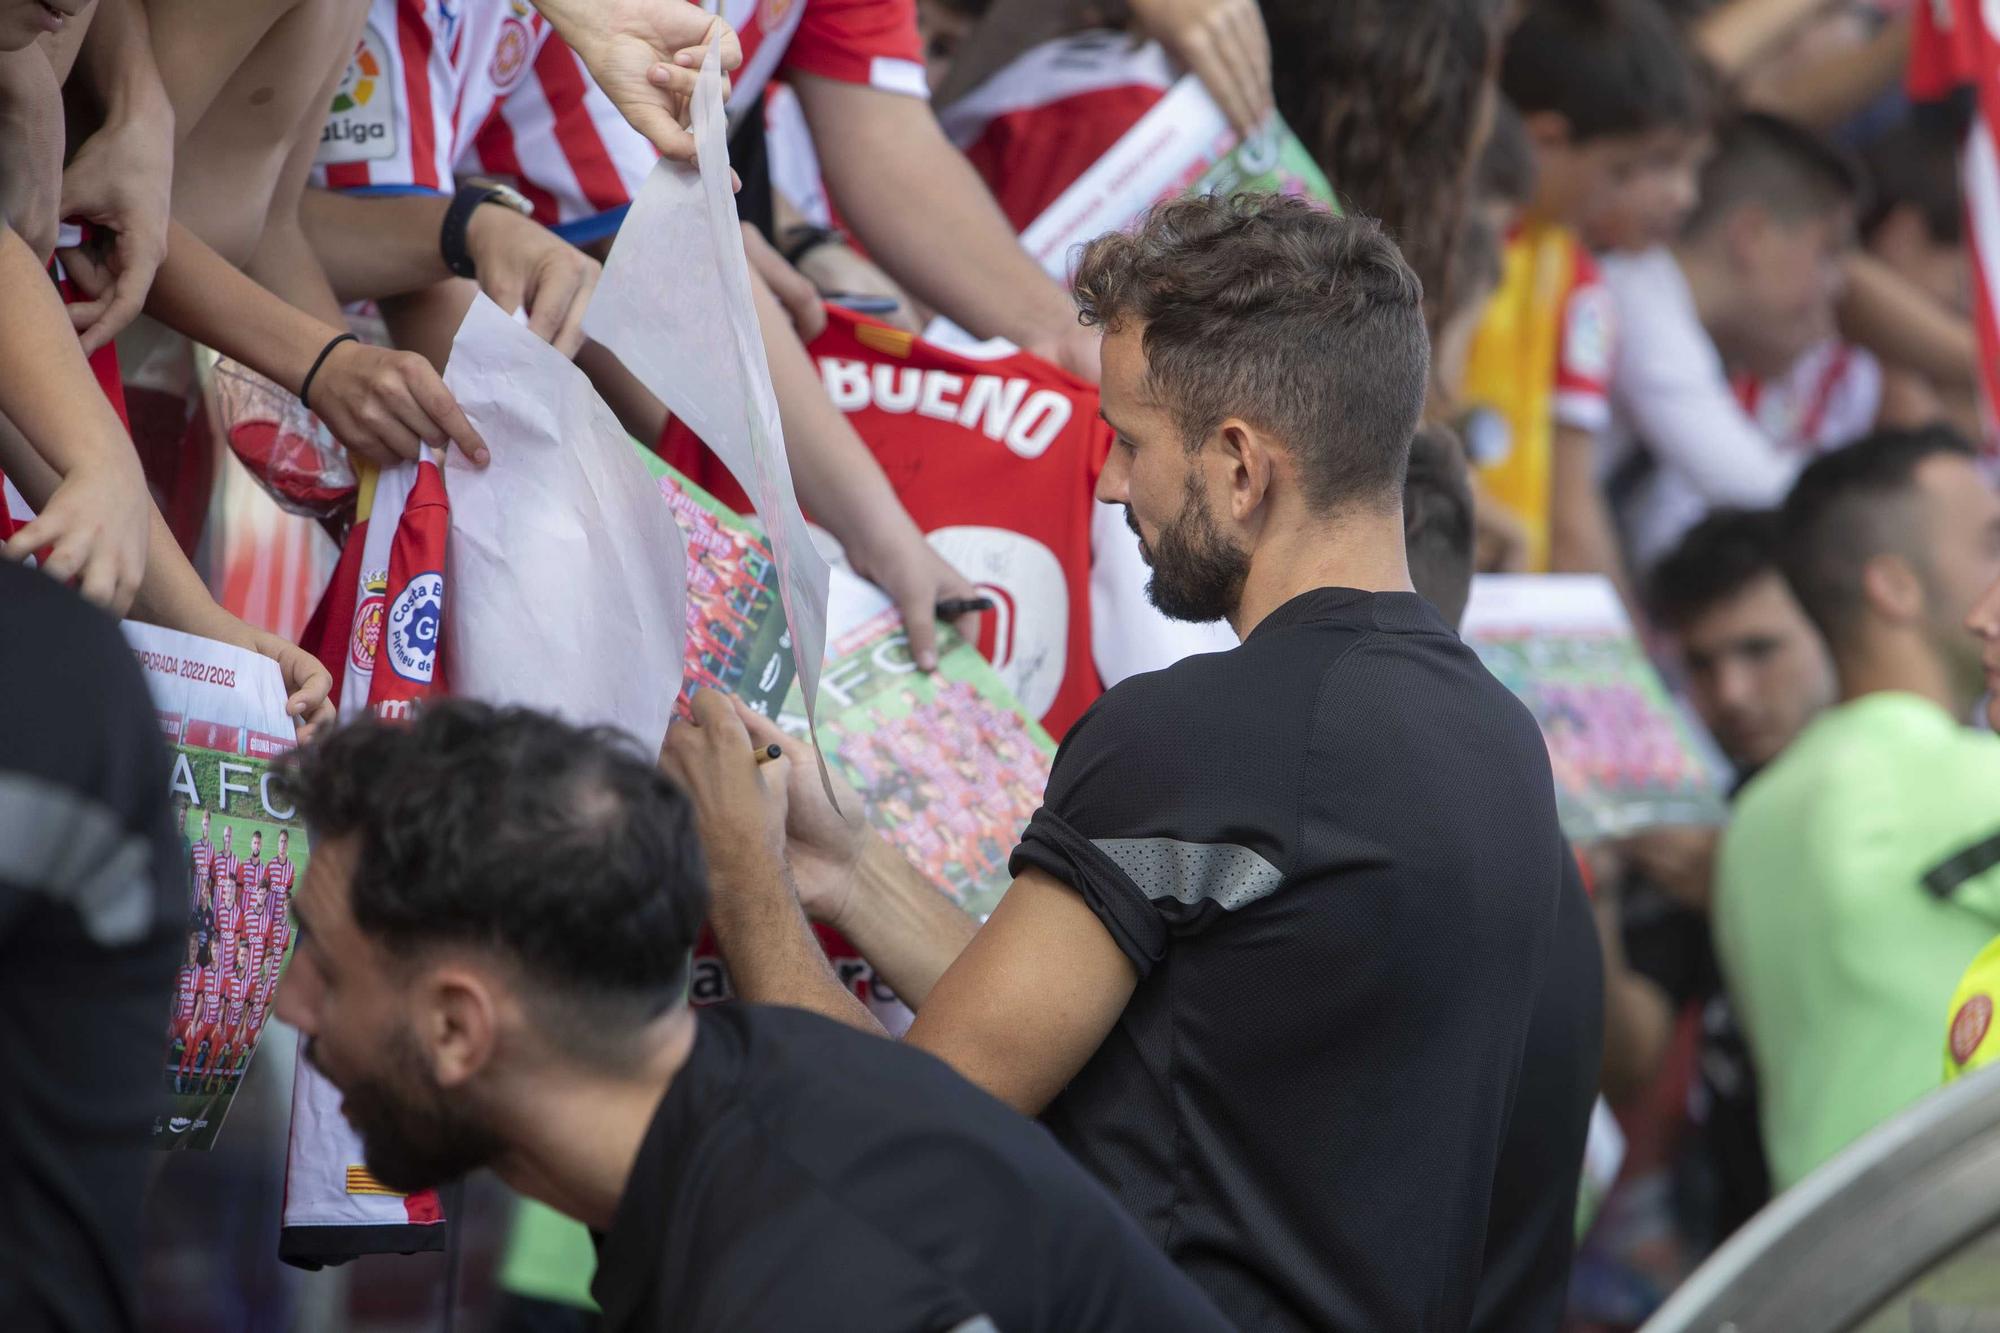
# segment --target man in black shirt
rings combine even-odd
[[[0,1013],[0,1274],[0,1330],[112,1333],[139,1327],[135,1296],[143,1197],[156,1118],[173,980],[184,937],[186,875],[169,813],[169,759],[143,676],[115,622],[44,573],[0,560]]]
[[[685,797],[612,733],[581,731],[550,718],[459,701],[434,707],[408,728],[364,721],[288,757],[279,785],[314,830],[314,857],[294,898],[298,945],[276,1009],[307,1038],[307,1058],[339,1088],[373,1176],[398,1191],[433,1186],[488,1164],[512,1185],[602,1232],[596,1295],[608,1330],[785,1330],[934,1333],[950,1330],[1223,1330],[1223,1317],[1047,1135],[922,1052],[863,1035],[813,1014],[736,1005],[695,1014],[684,1002],[687,959],[706,904],[705,876]],[[730,757],[753,788],[757,770],[746,743]]]
[[[765,724],[700,695],[694,724],[671,730],[662,762],[689,778],[716,862],[713,921],[739,992],[867,1021],[827,973],[761,829],[781,808],[788,814],[788,869],[811,911],[837,923],[918,1014],[908,1037],[1048,1125],[1241,1328],[1462,1329],[1472,1320],[1495,1206],[1495,1182],[1557,924],[1564,864],[1544,743],[1527,713],[1411,588],[1399,509],[1406,454],[1424,395],[1428,359],[1418,282],[1373,222],[1329,216],[1298,200],[1195,198],[1162,205],[1136,233],[1102,237],[1085,251],[1075,283],[1086,317],[1103,326],[1103,412],[1118,434],[1097,496],[1125,506],[1154,570],[1150,595],[1171,616],[1230,619],[1243,645],[1125,681],[1101,699],[1064,740],[1045,799],[1013,857],[1014,886],[978,933],[880,840],[835,815],[802,763],[764,809],[721,792],[728,770],[701,757],[772,738]],[[1573,1057],[1595,1064],[1594,1032]]]

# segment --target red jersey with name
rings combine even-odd
[[[989,345],[993,354],[948,350],[832,307],[827,330],[809,349],[829,395],[873,453],[909,513],[940,553],[995,602],[996,610],[982,617],[980,648],[1030,714],[1060,737],[1102,691],[1091,652],[1090,598],[1092,491],[1109,449],[1111,432],[1098,416],[1097,389],[1048,363],[1003,344]],[[724,469],[676,422],[661,445],[666,460],[725,502],[747,513],[750,505]]]
[[[1165,95],[1175,76],[1169,60],[1157,43],[1137,43],[1125,32],[1096,30],[1064,36],[1031,49],[939,114],[940,124],[972,163],[1017,231],[1024,230]]]
[[[1986,12],[1993,7],[1979,0],[1916,0],[1913,7],[1912,51],[1907,90],[1913,102],[1942,101],[1964,86],[1974,89],[1976,109],[1961,158],[1961,178],[1965,200],[1982,386],[1989,423],[2000,413],[2000,313],[1996,313],[1996,300],[2000,300],[2000,36]],[[2000,457],[2000,440],[1989,425],[1984,443],[1989,463]]]

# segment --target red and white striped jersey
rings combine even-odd
[[[1166,94],[1175,74],[1165,53],[1155,42],[1138,43],[1125,32],[1094,30],[1065,36],[1030,49],[938,115],[941,125],[975,167],[1017,231],[1025,229]]]
[[[243,1020],[250,987],[248,974],[236,974],[229,979],[227,987],[227,996],[228,1000],[226,1025],[232,1028],[240,1026]]]
[[[210,883],[210,873],[215,854],[214,844],[206,837],[194,841],[191,848],[191,864],[195,894],[198,900],[200,888]]]
[[[273,858],[265,867],[265,882],[271,896],[271,903],[274,919],[282,917],[287,910],[296,871],[296,865],[287,858]]]
[[[194,1019],[202,983],[202,970],[198,966],[183,967],[179,974],[176,1011],[177,1018],[184,1023]]]
[[[333,102],[316,161],[314,182],[333,189],[450,192],[459,176],[481,175],[513,184],[533,202],[537,219],[581,241],[607,234],[652,167],[657,155],[595,85],[581,64],[525,0],[372,0],[368,26]],[[732,76],[731,115],[740,116],[781,68],[923,97],[926,92],[913,0],[729,0],[722,10],[743,45],[743,64]]]
[[[263,872],[263,862],[261,856],[254,855],[239,862],[235,872],[235,879],[239,889],[239,902],[246,911],[254,910],[254,906],[261,898],[264,885]]]
[[[223,890],[225,886],[233,886],[237,880],[238,856],[226,847],[216,853],[212,862],[213,880],[216,889],[215,896],[219,903],[222,898],[234,894],[225,894]]]
[[[222,1015],[224,973],[220,967],[211,967],[202,971],[201,986],[201,1022],[212,1023],[219,1021]]]

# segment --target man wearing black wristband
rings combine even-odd
[[[1104,696],[1063,741],[1044,802],[1013,856],[1014,885],[983,928],[958,913],[880,839],[847,822],[818,794],[807,763],[761,803],[723,756],[769,738],[763,723],[699,695],[696,721],[670,730],[662,765],[689,782],[712,856],[713,924],[740,995],[866,1022],[811,956],[804,912],[835,921],[918,1014],[907,1038],[1047,1125],[1240,1328],[1465,1328],[1474,1318],[1485,1256],[1512,1248],[1506,1229],[1540,1224],[1495,1200],[1526,1049],[1549,962],[1566,870],[1545,746],[1530,716],[1411,588],[1400,508],[1406,458],[1425,392],[1428,360],[1419,282],[1374,222],[1332,217],[1299,200],[1193,198],[1162,205],[1136,233],[1104,236],[1085,249],[1074,284],[1086,317],[1104,330],[1104,414],[1119,434],[1097,495],[1126,508],[1153,569],[1151,597],[1170,616],[1229,620],[1242,646],[1127,680]],[[763,826],[788,816],[787,874],[769,854]],[[1574,1060],[1595,1065],[1595,1034],[1575,1024]]]

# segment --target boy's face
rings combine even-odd
[[[1734,368],[1765,379],[1782,375],[1807,351],[1835,334],[1835,307],[1843,287],[1842,260],[1852,245],[1853,211],[1844,206],[1817,217],[1792,221],[1758,210],[1735,237],[1734,278],[1744,317],[1736,321]]]
[[[1567,120],[1558,113],[1542,111],[1526,115],[1523,120],[1534,150],[1537,185],[1531,215],[1580,230],[1594,219],[1618,208],[1619,193],[1631,187],[1643,170],[1651,146],[1649,134],[1609,135],[1578,142],[1572,137]]]
[[[1669,127],[1635,138],[1641,146],[1636,164],[1627,167],[1623,154],[1616,159],[1617,171],[1605,185],[1594,210],[1578,226],[1583,239],[1592,250],[1639,252],[1673,241],[1699,199],[1699,166],[1711,147],[1709,135]]]

